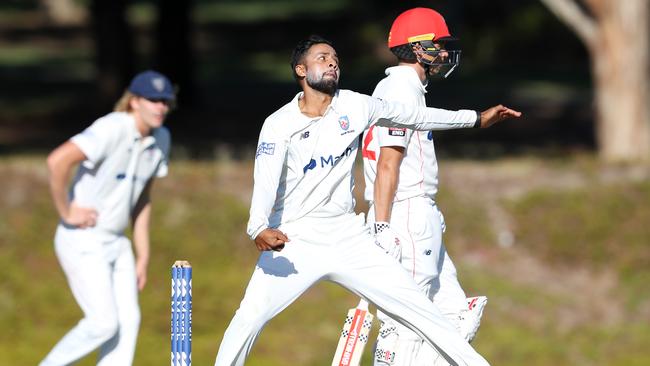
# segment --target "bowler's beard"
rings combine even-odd
[[[321,75],[321,79],[317,79],[308,73],[306,77],[306,81],[308,86],[315,90],[322,92],[331,96],[334,96],[338,87],[338,80],[333,78],[324,79]]]

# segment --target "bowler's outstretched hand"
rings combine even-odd
[[[484,111],[480,113],[480,117],[481,121],[480,126],[482,128],[486,128],[491,126],[494,124],[509,118],[519,118],[522,114],[521,112],[513,110],[502,105],[498,105]]]
[[[255,239],[256,248],[260,251],[267,251],[271,250],[276,251],[280,251],[285,247],[285,243],[289,241],[288,237],[282,232],[276,229],[271,228],[267,228],[260,233]]]

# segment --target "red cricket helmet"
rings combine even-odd
[[[408,10],[400,14],[393,23],[388,38],[388,47],[391,48],[421,40],[438,41],[456,40],[451,35],[446,24],[445,20],[441,14],[432,9],[419,7]]]
[[[388,38],[388,47],[398,58],[408,60],[416,60],[426,67],[430,75],[437,74],[447,77],[460,63],[460,50],[449,51],[436,45],[447,41],[458,40],[451,36],[443,16],[433,9],[417,7],[406,11],[398,16],[393,23]],[[443,73],[442,69],[450,69]]]

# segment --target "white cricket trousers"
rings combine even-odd
[[[281,252],[266,251],[260,255],[243,299],[223,337],[214,366],[243,365],[256,339],[267,322],[287,307],[309,288],[320,280],[328,280],[339,284],[376,305],[380,309],[419,334],[443,352],[452,365],[464,365],[479,366],[490,365],[459,334],[395,260],[387,255],[375,245],[362,216],[351,213],[332,218],[304,218],[278,228],[287,234],[290,240]]]
[[[97,365],[106,366],[127,366],[132,364],[134,355],[140,319],[135,263],[130,241],[126,236],[102,233],[92,229],[83,230],[58,226],[55,238],[55,252],[66,276],[73,295],[84,314],[84,318],[61,339],[40,364],[42,366],[56,366],[69,365],[100,347]]]
[[[401,265],[423,294],[427,296],[460,334],[459,317],[463,309],[467,308],[466,296],[457,278],[456,269],[447,252],[442,240],[444,220],[434,201],[427,197],[415,197],[405,200],[394,202],[392,207],[390,224],[392,231],[399,237],[402,248]],[[394,345],[395,357],[392,366],[431,366],[433,359],[439,357],[437,351],[430,346],[416,333],[405,327],[395,323],[384,312],[378,311],[378,319],[388,327],[395,326],[398,336],[398,342]],[[371,205],[368,215],[368,223],[374,222],[374,206]],[[384,349],[380,335],[377,347]],[[375,361],[377,366],[386,364]]]

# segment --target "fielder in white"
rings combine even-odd
[[[70,365],[99,347],[97,366],[132,365],[140,321],[138,293],[146,284],[149,255],[149,228],[151,207],[150,194],[153,178],[167,176],[170,135],[163,123],[172,103],[175,99],[175,93],[167,77],[154,71],[145,71],[135,76],[112,113],[101,117],[86,129],[52,151],[47,160],[50,176],[49,180],[52,197],[60,218],[55,237],[55,251],[76,300],[84,313],[83,319],[62,338],[39,365],[44,366],[57,366]],[[136,257],[125,233],[130,218],[133,222],[133,235]],[[71,171],[79,165],[68,193],[66,187]]]
[[[489,365],[486,361],[467,343],[415,284],[397,262],[376,245],[361,215],[357,216],[354,211],[352,170],[358,147],[358,136],[374,123],[423,129],[473,127],[480,115],[472,110],[451,111],[429,108],[414,108],[386,102],[347,90],[337,89],[340,74],[338,57],[330,42],[315,35],[298,44],[293,53],[292,64],[294,75],[302,89],[294,99],[267,118],[261,130],[254,169],[254,188],[247,231],[261,253],[241,304],[225,333],[215,362],[216,366],[243,365],[256,339],[267,322],[288,306],[317,281],[326,280],[337,283],[373,303],[379,308],[416,332],[437,348],[453,365]],[[516,111],[498,105],[482,113],[480,117],[489,124],[518,115]]]
[[[483,295],[468,300],[458,281],[455,267],[448,254],[442,240],[445,224],[435,199],[438,188],[438,168],[432,132],[373,126],[364,133],[362,153],[366,186],[364,196],[370,204],[368,219],[380,245],[396,258],[420,288],[468,341],[472,340],[479,326],[482,312],[487,300]],[[435,75],[447,77],[458,65],[461,51],[446,51],[443,43],[452,39],[443,16],[431,9],[415,7],[400,14],[392,24],[387,45],[398,58],[398,65],[387,69],[385,78],[378,83],[372,96],[389,101],[394,101],[418,107],[426,106],[425,96],[428,78]],[[419,335],[402,326],[381,312],[377,314],[382,323],[375,349],[375,365],[416,366],[427,366],[447,363]]]

